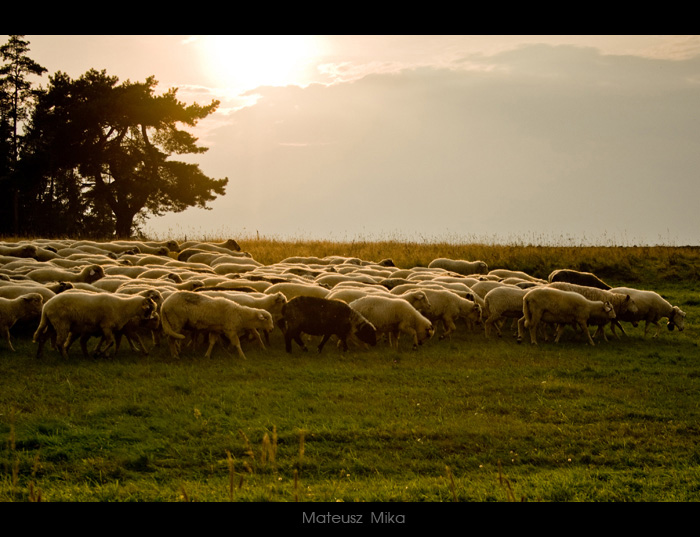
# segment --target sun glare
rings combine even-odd
[[[303,84],[305,80],[304,74],[310,66],[310,61],[316,56],[318,44],[314,36],[290,35],[209,35],[202,37],[204,62],[213,81],[229,90],[248,90],[263,85]]]

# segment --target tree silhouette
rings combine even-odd
[[[2,199],[3,215],[12,215],[12,228],[17,234],[19,223],[19,196],[22,189],[21,178],[17,176],[16,171],[20,149],[20,125],[30,116],[30,105],[36,94],[27,76],[32,75],[42,76],[47,70],[28,57],[28,41],[24,40],[22,35],[10,35],[7,43],[0,47],[0,58],[4,62],[0,67],[0,154],[2,158],[0,165],[0,191],[10,195]],[[0,229],[9,227],[8,221],[0,222]]]
[[[194,127],[201,120],[215,111],[220,102],[214,101],[205,106],[194,104],[188,106],[178,100],[176,88],[159,95],[155,94],[156,80],[151,76],[144,82],[122,82],[103,71],[90,70],[76,81],[60,71],[51,77],[48,89],[40,95],[30,128],[31,150],[27,155],[24,170],[38,179],[33,186],[37,203],[44,207],[66,207],[67,200],[57,197],[62,193],[73,192],[76,196],[68,210],[76,211],[75,217],[90,217],[112,227],[117,237],[131,236],[136,218],[181,211],[190,206],[206,207],[206,203],[225,193],[228,178],[212,179],[203,174],[198,165],[170,159],[172,155],[201,154],[208,149],[197,145],[197,138],[179,126]]]

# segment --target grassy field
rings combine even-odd
[[[435,257],[482,259],[492,268],[506,267],[544,277],[555,268],[589,269],[613,284],[656,290],[688,314],[685,332],[663,330],[657,339],[643,338],[643,327],[626,327],[629,336],[591,346],[571,330],[559,344],[519,345],[510,336],[486,341],[482,333],[459,332],[448,341],[432,340],[415,352],[404,346],[397,353],[381,345],[370,350],[342,352],[330,343],[322,353],[285,353],[281,334],[275,334],[268,350],[246,346],[247,361],[218,346],[210,360],[203,359],[204,348],[184,353],[179,361],[172,360],[164,346],[144,357],[123,346],[116,358],[93,361],[81,357],[76,346],[67,362],[48,349],[43,360],[35,359],[30,327],[13,335],[16,354],[0,346],[1,501],[298,502],[481,502],[531,501],[552,502],[692,502],[700,500],[700,335],[695,321],[700,313],[700,249],[687,247],[598,247],[582,248],[398,243],[389,241],[341,243],[252,239],[239,243],[259,261],[269,265],[291,255],[344,255],[376,260],[392,258],[400,268],[426,264]]]

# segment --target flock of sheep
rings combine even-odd
[[[553,328],[557,343],[568,325],[580,329],[592,346],[597,335],[607,340],[605,329],[608,325],[616,338],[621,321],[635,324],[645,320],[644,337],[652,324],[658,336],[660,319],[668,318],[668,329],[684,329],[685,313],[653,291],[611,287],[592,274],[563,269],[553,272],[546,281],[520,271],[500,269],[490,270],[485,262],[436,258],[427,267],[399,268],[389,259],[376,262],[344,257],[291,257],[272,265],[263,265],[241,249],[233,239],[223,242],[176,242],[35,240],[0,244],[0,329],[9,349],[14,351],[9,330],[18,323],[31,327],[39,358],[47,342],[66,359],[71,344],[78,339],[83,354],[116,353],[123,338],[134,348],[146,353],[152,345],[166,344],[174,358],[185,348],[195,348],[202,337],[208,344],[205,356],[209,357],[217,344],[233,346],[243,359],[242,342],[254,341],[264,349],[272,331],[279,329],[284,335],[286,352],[292,352],[293,342],[306,351],[305,336],[321,336],[318,351],[335,335],[342,350],[386,343],[398,350],[400,336],[408,337],[414,349],[431,338],[446,339],[459,327],[491,337],[494,331],[500,336],[506,323],[511,322],[519,343],[528,332],[533,345]],[[100,338],[92,353],[87,349],[90,338]]]

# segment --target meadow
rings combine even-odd
[[[491,268],[509,268],[545,278],[556,267],[591,271],[612,284],[655,290],[687,313],[686,329],[644,338],[643,327],[624,326],[628,335],[590,346],[572,330],[559,343],[519,344],[509,336],[486,340],[482,332],[459,331],[448,340],[431,340],[414,352],[408,345],[392,352],[385,345],[343,353],[330,342],[321,353],[285,352],[281,334],[275,333],[267,350],[246,346],[246,360],[219,346],[209,361],[203,358],[204,349],[191,350],[174,361],[165,347],[155,347],[147,357],[123,347],[113,359],[86,359],[75,349],[67,361],[50,349],[37,361],[29,327],[12,336],[17,353],[0,346],[0,501],[99,502],[692,502],[700,500],[700,337],[696,320],[700,314],[700,248],[652,246],[560,247],[556,246],[350,241],[279,240],[256,237],[238,241],[257,260],[267,265],[293,255],[341,255],[376,261],[390,257],[400,267],[426,266],[435,257],[485,260]]]

